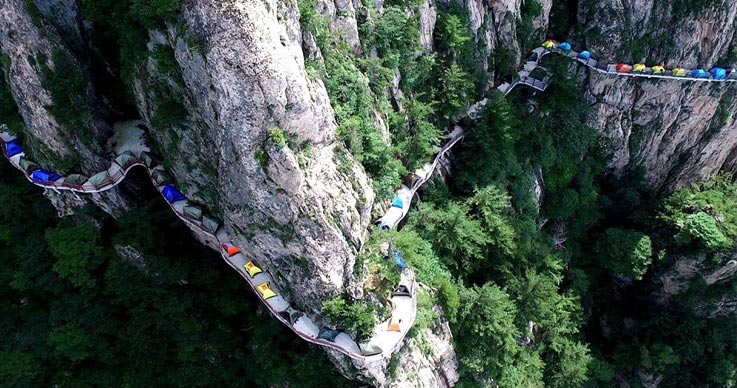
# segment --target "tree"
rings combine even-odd
[[[63,278],[68,280],[77,287],[93,287],[97,283],[91,272],[98,268],[104,260],[98,241],[100,237],[100,232],[91,222],[74,225],[68,222],[46,232],[46,240],[49,245],[49,250],[58,258],[52,268]]]
[[[348,302],[342,298],[338,297],[324,301],[322,307],[323,313],[340,328],[357,333],[357,337],[362,338],[371,334],[374,327],[374,315],[372,309],[364,302]]]
[[[608,228],[596,244],[596,250],[599,257],[600,264],[620,275],[641,279],[647,270],[652,260],[652,243],[650,237],[638,231],[615,228]]]
[[[462,289],[458,323],[454,330],[456,334],[461,368],[475,376],[478,380],[485,381],[494,380],[500,387],[518,387],[524,381],[536,380],[534,385],[541,385],[540,380],[534,376],[541,376],[540,362],[520,362],[531,356],[516,343],[519,332],[514,324],[516,312],[516,307],[505,292],[491,282],[481,286]]]
[[[681,228],[676,237],[676,241],[681,245],[696,245],[711,250],[715,250],[727,248],[732,245],[732,241],[724,235],[714,217],[704,212],[696,212],[698,213],[686,215]]]

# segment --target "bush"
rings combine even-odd
[[[275,127],[269,131],[269,140],[273,143],[279,148],[283,148],[287,145],[287,141],[286,134],[281,128]]]
[[[691,244],[713,250],[728,248],[733,242],[725,236],[720,229],[714,217],[704,212],[699,212],[687,215],[684,224],[679,232],[676,236],[676,241],[681,245],[687,245]]]
[[[357,333],[357,338],[364,338],[372,333],[374,326],[374,318],[373,309],[364,302],[355,301],[349,302],[342,298],[336,297],[323,302],[322,307],[324,314],[341,329]]]

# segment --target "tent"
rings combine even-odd
[[[230,257],[241,252],[239,248],[236,246],[230,241],[226,241],[221,244],[222,249],[227,253],[228,257]]]
[[[19,142],[17,142],[19,141],[14,139],[6,142],[5,145],[7,156],[9,158],[14,156],[22,152],[23,152]]]
[[[183,214],[188,217],[195,220],[199,220],[202,218],[203,212],[202,208],[201,207],[196,205],[188,204],[183,207]]]
[[[257,286],[257,289],[265,301],[266,300],[276,296],[276,294],[270,287],[269,282],[264,283]]]
[[[693,78],[709,78],[709,74],[705,71],[702,69],[694,69],[691,74]]]
[[[584,50],[578,54],[578,57],[579,59],[588,60],[591,58],[591,53],[588,51]]]
[[[161,192],[165,198],[169,203],[172,203],[184,200],[187,198],[181,193],[171,184],[166,184],[163,188]]]
[[[286,310],[281,312],[280,314],[284,317],[288,319],[291,324],[294,325],[298,319],[304,315],[301,311],[297,310],[290,306],[288,306]]]
[[[633,66],[633,71],[636,72],[645,72],[647,69],[646,65],[643,63],[638,63]]]
[[[402,331],[400,329],[399,323],[393,320],[391,320],[388,326],[388,331],[393,332],[398,332]]]
[[[674,68],[672,72],[673,74],[673,76],[682,77],[686,76],[686,70],[683,68]]]
[[[103,171],[103,172],[98,173],[89,178],[88,183],[96,187],[101,187],[111,183],[111,179],[107,171]]]
[[[394,199],[391,206],[394,207],[400,208],[401,210],[404,206],[403,205],[403,200],[399,197],[398,196],[394,198]]]
[[[30,175],[34,170],[37,170],[41,168],[39,165],[32,161],[24,157],[20,157],[19,164],[22,169],[23,169],[25,173]]]
[[[43,182],[53,182],[61,178],[58,174],[42,169],[34,170],[31,175],[33,180]]]
[[[547,49],[551,49],[556,47],[556,45],[555,41],[551,40],[546,40],[542,45],[543,47]]]
[[[212,234],[215,234],[219,228],[221,223],[221,221],[211,216],[207,215],[203,215],[202,220],[202,225],[205,230]]]
[[[621,73],[630,73],[632,70],[632,66],[631,66],[627,64],[621,64],[621,63],[616,65],[616,70]]]
[[[340,332],[335,330],[330,329],[326,327],[322,327],[319,331],[318,336],[317,338],[327,340],[331,342],[334,342],[336,337],[340,334]]]
[[[140,158],[145,164],[147,167],[151,168],[154,162],[153,157],[149,154],[145,152],[142,152]]]
[[[253,261],[250,261],[243,265],[244,269],[248,272],[249,276],[252,278],[256,275],[263,272]]]
[[[534,52],[533,52],[527,60],[529,62],[537,62],[539,58],[539,57],[538,53]]]
[[[128,151],[125,151],[119,155],[114,159],[115,163],[125,169],[126,168],[130,166],[130,164],[134,163],[136,158],[135,157],[132,152]]]
[[[402,254],[401,251],[397,250],[393,250],[393,255],[395,263],[399,268],[404,269],[407,267]]]
[[[89,178],[86,176],[78,174],[72,174],[70,175],[69,175],[65,178],[63,183],[66,185],[75,185],[80,186],[87,182]]]
[[[569,51],[571,50],[571,46],[570,43],[566,42],[562,42],[564,43],[559,44],[558,48],[564,51]]]
[[[665,73],[665,68],[662,66],[658,65],[652,67],[652,70],[654,74],[661,74]]]
[[[410,291],[407,286],[403,285],[399,285],[394,291],[392,295],[393,296],[406,296],[410,297],[411,295]]]
[[[362,355],[365,356],[371,356],[380,354],[383,352],[381,348],[376,345],[371,344],[367,343],[360,343],[359,346]]]
[[[710,68],[709,72],[715,80],[716,79],[725,79],[727,78],[727,74],[726,69],[718,67],[715,67],[711,69]]]
[[[171,183],[172,181],[170,177],[165,171],[160,169],[156,169],[155,171],[154,169],[151,175],[154,181],[157,186],[165,185]]]

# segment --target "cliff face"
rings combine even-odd
[[[610,166],[617,175],[636,166],[644,167],[647,183],[656,190],[669,191],[704,178],[721,170],[733,171],[735,164],[737,134],[732,112],[737,108],[734,87],[730,85],[665,81],[646,81],[593,74],[585,80],[587,92],[595,108],[596,116],[594,123],[612,142],[613,157]],[[654,1],[626,2],[608,0],[592,3],[580,1],[578,18],[583,27],[582,37],[588,49],[601,61],[633,63],[643,61],[649,64],[664,64],[670,67],[705,68],[734,65],[734,35],[737,10],[735,1],[694,3],[690,5],[675,2],[664,4]]]

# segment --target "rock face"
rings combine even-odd
[[[309,77],[304,68],[298,10],[294,2],[268,1],[193,1],[183,12],[186,34],[170,27],[166,34],[152,33],[150,47],[170,48],[181,71],[177,76],[160,72],[154,59],[149,60],[136,86],[139,109],[148,123],[154,123],[161,101],[153,91],[163,83],[184,98],[188,114],[185,121],[168,129],[151,125],[153,137],[161,144],[178,180],[188,194],[221,211],[235,243],[262,260],[272,273],[282,277],[279,284],[298,308],[316,312],[324,299],[341,292],[352,269],[355,255],[365,239],[373,195],[364,173],[348,155],[339,172],[334,142],[335,126],[332,109],[322,82]],[[199,43],[192,46],[190,36],[195,36]],[[284,140],[273,140],[283,134]]]
[[[733,171],[735,166],[737,131],[732,113],[736,107],[734,85],[685,82],[632,80],[600,75],[590,75],[585,84],[597,115],[594,123],[612,141],[613,155],[610,167],[617,174],[638,166],[644,167],[647,183],[656,190],[669,191],[709,176],[721,170]],[[720,3],[696,3],[692,5],[664,4],[655,1],[621,2],[617,0],[579,3],[579,20],[584,27],[583,38],[588,49],[600,60],[635,62],[644,61],[649,64],[661,63],[671,67],[680,66],[691,68],[734,65],[734,35],[737,10],[737,2],[729,0]]]

